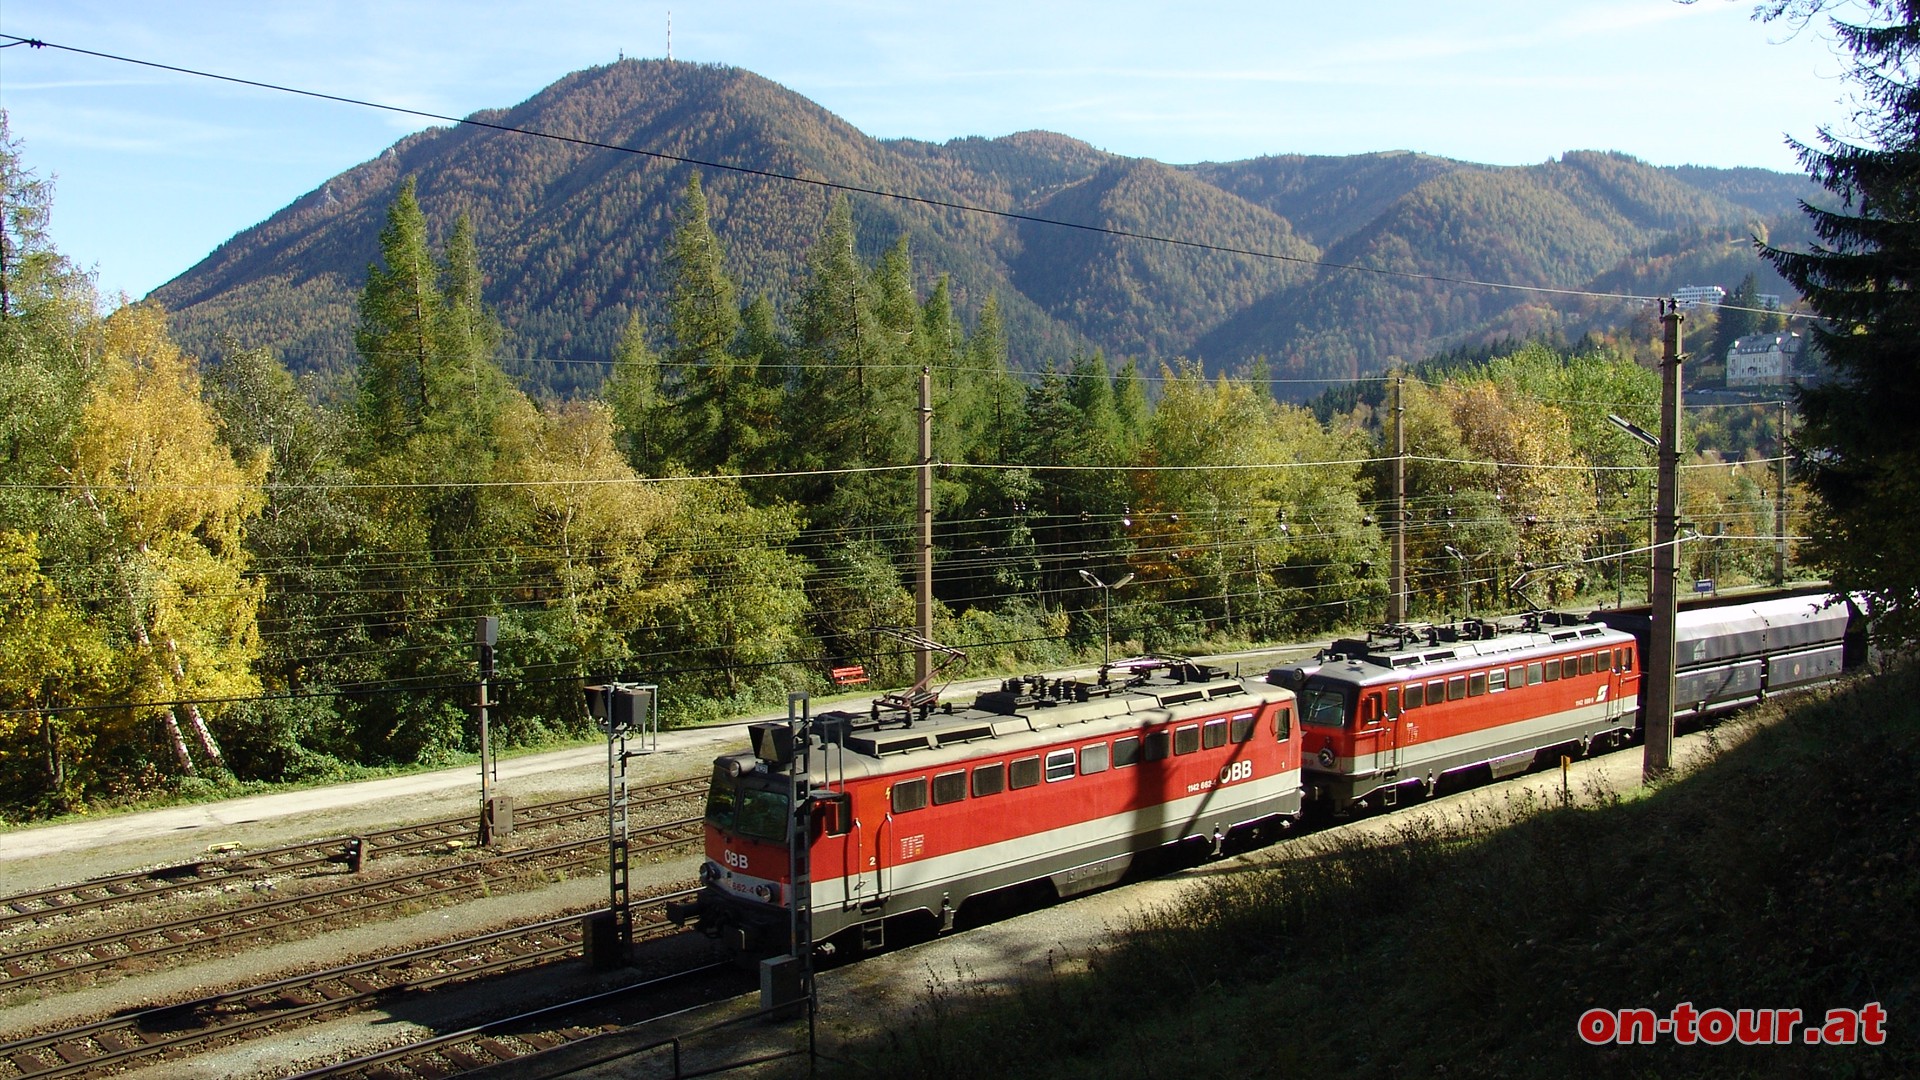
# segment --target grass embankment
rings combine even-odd
[[[1920,1076],[1920,831],[1920,673],[1910,670],[1848,685],[1758,719],[1752,736],[1652,792],[1577,794],[1565,804],[1480,812],[1446,822],[1398,820],[1377,839],[1322,836],[1291,847],[1276,864],[1208,877],[1181,907],[1127,931],[1082,974],[1043,974],[1015,995],[995,996],[958,982],[929,989],[912,1028],[870,1045],[845,1047],[836,1075],[912,1075],[921,1078],[1283,1076],[1717,1077],[1795,1075]],[[1880,1047],[1697,1045],[1587,1046],[1575,1031],[1586,1009],[1649,1007],[1662,1016],[1683,1001],[1699,1010],[1799,1008],[1818,1027],[1830,1009],[1882,1003],[1888,1036]]]

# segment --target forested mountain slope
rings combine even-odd
[[[811,180],[906,196],[851,195],[861,256],[870,258],[907,236],[921,274],[949,276],[956,308],[969,319],[997,295],[1014,364],[1036,370],[1095,348],[1148,361],[1187,356],[1225,370],[1260,355],[1296,378],[1339,378],[1524,327],[1619,325],[1634,313],[1471,284],[1497,282],[1576,289],[1652,274],[1657,265],[1734,274],[1724,281],[1654,280],[1650,288],[1736,283],[1742,267],[1761,273],[1763,291],[1780,291],[1743,242],[1813,189],[1805,179],[1756,170],[1660,169],[1617,155],[1578,152],[1534,167],[1496,168],[1407,153],[1275,158],[1176,167],[1108,154],[1067,136],[1038,131],[944,143],[872,139],[807,99],[742,69],[654,60],[621,62],[570,74],[520,105],[473,116],[485,124],[438,128],[408,137],[233,238],[154,295],[173,312],[177,336],[192,350],[216,354],[227,342],[276,348],[295,369],[350,372],[355,305],[384,210],[407,175],[438,235],[465,213],[476,226],[486,299],[508,328],[503,365],[534,386],[565,395],[595,382],[616,338],[634,311],[655,327],[664,322],[663,270],[673,212],[691,170],[699,169],[731,273],[784,310],[836,192]],[[1125,238],[1115,232],[1171,237],[1183,246]],[[539,130],[562,138],[536,139],[501,127]]]

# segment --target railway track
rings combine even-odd
[[[531,924],[190,1000],[113,1016],[95,1022],[0,1043],[0,1080],[49,1080],[186,1057],[251,1036],[362,1007],[383,998],[540,965],[576,956],[581,948],[580,912]],[[685,888],[633,901],[635,941],[684,932],[666,921],[663,905],[694,892]]]
[[[684,970],[605,992],[544,1007],[295,1074],[290,1080],[438,1080],[589,1042],[700,1007],[688,1004],[689,994],[701,1002],[740,992],[744,974],[731,962],[723,961]],[[668,991],[675,993],[670,1002],[643,1006],[651,1015],[633,1019],[624,1008],[632,1001]],[[707,979],[707,992],[687,986]]]
[[[56,916],[145,901],[219,883],[315,871],[349,872],[356,860],[365,861],[425,850],[457,841],[478,843],[478,824],[473,814],[375,831],[359,836],[340,836],[255,851],[224,852],[205,859],[0,897],[0,930],[24,924],[43,923]],[[534,803],[515,809],[516,829],[528,831],[559,826],[607,814],[604,793]],[[630,811],[697,796],[706,791],[706,776],[683,778],[635,788],[629,794]]]
[[[89,973],[133,966],[179,954],[253,942],[295,930],[364,921],[369,915],[400,906],[418,906],[490,891],[499,883],[534,873],[554,873],[604,862],[608,837],[602,835],[465,863],[375,879],[356,877],[339,886],[295,896],[263,899],[210,914],[203,913],[81,939],[10,951],[0,958],[0,994],[69,981]],[[702,819],[692,816],[636,830],[628,844],[631,855],[666,850],[698,841],[702,833]]]

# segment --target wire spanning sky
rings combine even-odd
[[[1577,149],[1618,150],[1653,163],[1800,170],[1785,137],[1807,138],[1846,117],[1840,61],[1822,29],[1752,22],[1750,0],[1476,0],[1471,4],[1376,0],[1339,4],[1285,0],[1218,0],[1202,6],[1126,0],[899,4],[890,0],[417,0],[3,0],[0,34],[452,116],[517,104],[571,71],[629,56],[708,62],[744,67],[810,98],[873,137],[934,140],[1051,129],[1116,153],[1178,163],[1292,153],[1337,155],[1404,149],[1494,165],[1531,165]],[[429,122],[408,116],[169,73],[57,49],[0,49],[0,100],[31,169],[57,182],[52,233],[61,251],[97,274],[103,292],[139,297],[189,268],[222,242]]]

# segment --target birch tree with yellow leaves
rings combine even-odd
[[[262,588],[248,574],[243,530],[262,507],[265,461],[242,467],[220,441],[214,416],[202,397],[198,365],[169,339],[162,310],[138,304],[115,311],[96,328],[100,368],[74,440],[66,490],[87,524],[82,541],[100,582],[93,602],[116,641],[110,678],[127,722],[157,722],[179,772],[190,775],[226,765],[207,716],[232,701],[260,692],[251,664],[260,651],[256,615]]]

